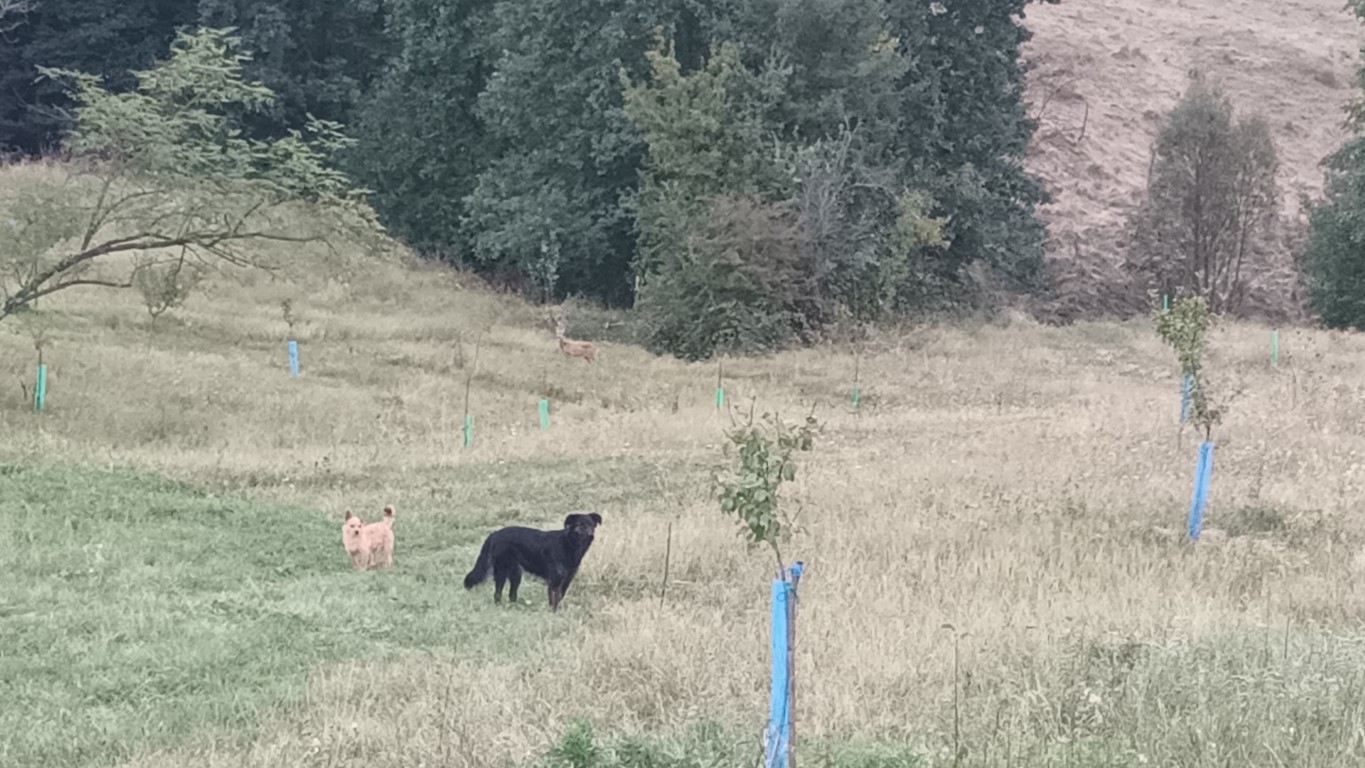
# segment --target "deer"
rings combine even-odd
[[[560,313],[551,313],[560,350],[568,357],[575,358],[581,358],[590,363],[594,362],[597,351],[596,347],[592,342],[572,340],[565,337],[565,319]]]

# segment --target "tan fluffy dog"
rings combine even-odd
[[[366,525],[360,517],[347,510],[343,524],[343,544],[355,569],[361,570],[373,567],[390,567],[393,563],[394,536],[392,529],[395,508],[390,504],[383,509],[384,517],[382,521]]]

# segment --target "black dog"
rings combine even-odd
[[[576,514],[566,516],[563,530],[545,531],[517,526],[505,527],[490,534],[483,544],[474,567],[464,579],[465,589],[471,589],[486,579],[491,568],[495,581],[495,603],[501,603],[503,584],[508,582],[510,602],[516,602],[523,571],[544,580],[548,584],[549,606],[556,611],[594,538],[596,527],[603,521],[598,513]]]

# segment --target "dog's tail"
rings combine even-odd
[[[395,509],[393,505],[386,505],[383,510],[383,520],[391,529],[394,519]]]
[[[484,581],[487,577],[491,568],[491,546],[489,540],[485,540],[474,566],[464,579],[464,587],[468,590]]]

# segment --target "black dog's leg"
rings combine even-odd
[[[519,565],[513,564],[507,573],[509,584],[509,601],[515,603],[518,599],[518,590],[521,583],[522,575],[522,569]]]
[[[552,610],[556,611],[576,573],[576,569],[559,569],[548,581],[550,588],[550,602]]]
[[[504,585],[508,578],[507,571],[502,563],[495,563],[494,568],[495,590],[494,596],[495,604],[500,604],[502,600],[502,593]],[[513,592],[515,595],[515,586]]]

